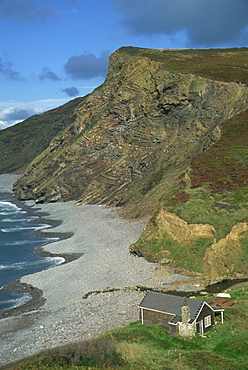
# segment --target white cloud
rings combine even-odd
[[[25,102],[15,101],[11,100],[11,101],[0,102],[0,130],[1,130],[14,125],[17,123],[21,122],[29,117],[33,115],[39,114],[64,104],[70,100],[69,98],[63,98],[61,99],[45,99],[27,103]]]
[[[4,109],[0,111],[0,116],[1,128],[5,128],[13,125],[22,121],[35,114],[41,113],[42,112],[38,109],[21,105],[22,106],[10,107],[4,108]]]
[[[2,130],[8,127],[5,122],[0,120],[0,130]]]

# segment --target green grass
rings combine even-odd
[[[182,201],[173,202],[174,198],[166,201],[168,205],[164,207],[168,211],[175,214],[190,224],[210,224],[216,229],[216,241],[227,236],[235,224],[247,220],[248,196],[246,187],[235,189],[232,191],[224,191],[221,193],[211,193],[207,185],[199,187],[192,189],[187,189],[187,191],[179,194],[175,199],[186,198]],[[169,258],[173,260],[175,264],[183,267],[188,270],[199,272],[203,272],[204,257],[207,249],[214,241],[214,239],[208,238],[200,238],[188,245],[178,242],[166,233],[159,237],[156,222],[156,217],[155,215],[139,239],[133,246],[137,247],[141,250],[146,250],[147,253],[151,254],[158,260],[167,257],[166,251],[170,251]],[[242,246],[243,253],[240,257],[242,264],[248,265],[248,233],[244,233],[240,239]]]
[[[246,111],[223,123],[221,139],[208,150],[197,155],[192,161],[190,174],[191,182],[191,186],[185,184],[185,188],[177,189],[171,188],[172,192],[169,197],[161,197],[161,203],[160,208],[164,207],[168,211],[174,213],[181,218],[191,224],[208,224],[213,225],[216,231],[216,240],[223,238],[230,232],[233,226],[239,222],[248,221],[248,191],[247,184],[248,162],[248,111]],[[192,269],[201,273],[204,254],[207,247],[211,244],[211,240],[199,239],[195,244],[190,247],[181,245],[166,235],[159,239],[157,236],[156,222],[149,222],[150,233],[154,238],[147,237],[146,231],[141,237],[135,245],[155,255],[158,260],[165,257],[161,251],[166,248],[171,251],[170,257],[187,269]],[[241,264],[248,265],[248,236],[246,232],[240,239],[242,245],[243,255],[240,256]],[[192,255],[195,257],[192,261]]]
[[[166,207],[167,210],[176,214],[183,219],[190,223],[200,223],[213,225],[216,231],[216,237],[217,241],[221,238],[225,237],[231,230],[232,226],[237,223],[247,219],[248,195],[246,187],[227,192],[216,194],[212,194],[207,187],[200,187],[188,190],[189,198],[188,202],[180,202],[172,206]]]
[[[169,258],[173,261],[175,265],[179,265],[189,271],[203,272],[202,265],[203,267],[203,259],[205,252],[207,248],[214,240],[207,238],[200,238],[193,243],[189,245],[183,245],[179,243],[174,240],[165,232],[162,238],[156,238],[154,237],[148,240],[142,238],[132,245],[141,249],[144,249],[156,257],[157,260],[161,260],[165,257],[168,257],[166,251],[170,251]]]
[[[248,159],[248,110],[247,110],[232,118],[223,123],[222,128],[222,134],[221,139],[208,150],[197,155],[192,162],[192,187],[199,187],[203,183],[208,183],[211,190],[216,193],[221,192],[225,190],[230,191],[244,187],[247,187]]]
[[[34,159],[48,147],[52,139],[70,125],[73,119],[74,110],[86,97],[81,98],[77,98],[60,107],[51,110],[42,114],[33,116],[24,121],[6,129],[0,131],[0,150],[1,154],[0,173],[22,172],[28,165]]]
[[[121,328],[107,332],[100,337],[92,340],[75,343],[45,351],[40,354],[18,362],[14,365],[6,366],[0,369],[25,370],[62,369],[74,369],[82,370],[86,369],[155,370],[199,370],[203,369],[216,370],[232,369],[242,370],[247,369],[248,361],[248,287],[229,290],[232,299],[241,299],[243,303],[238,303],[233,307],[225,309],[224,318],[224,325],[217,325],[210,330],[204,339],[198,335],[190,339],[186,339],[179,336],[171,336],[159,325],[141,325],[137,322],[133,323]]]
[[[119,50],[123,53],[127,53],[138,57],[145,56],[164,64],[165,69],[172,71],[183,73],[192,73],[197,75],[215,80],[230,82],[239,82],[248,83],[248,68],[247,64],[248,54],[248,48],[216,49],[185,49],[179,50],[147,49],[127,47],[124,47]]]

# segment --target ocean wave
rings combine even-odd
[[[28,226],[17,227],[1,228],[0,231],[4,232],[5,233],[15,232],[27,230],[33,230],[35,231],[43,229],[48,228],[51,226],[47,224],[43,224],[43,225],[30,226],[26,225]]]
[[[33,239],[27,240],[29,239],[24,240],[8,241],[1,242],[1,246],[7,247],[16,246],[23,246],[32,245],[34,246],[38,244],[39,245],[47,244],[46,238],[44,243],[43,238],[39,240],[31,240]]]
[[[3,219],[4,222],[13,223],[22,222],[26,221],[24,222],[28,222],[36,219],[39,217],[31,216],[30,217],[24,218],[10,218],[8,217]],[[9,214],[8,215],[9,217]]]
[[[22,211],[18,206],[11,202],[7,201],[0,201],[0,210],[1,208],[0,214],[3,215],[8,215],[16,213],[22,213],[26,211]]]
[[[61,239],[57,237],[56,239],[56,237],[52,238],[44,238],[42,235],[41,243],[42,245],[54,242],[59,240]]]
[[[35,266],[41,267],[45,265],[45,269],[46,268],[58,265],[63,263],[66,260],[62,257],[44,257],[44,258],[32,261],[19,262],[7,265],[0,265],[0,270],[9,270],[13,269],[18,270],[22,270],[26,269],[30,267],[37,267]]]
[[[0,201],[0,207],[1,205],[8,208],[15,208],[19,210],[22,209],[18,207],[18,206],[11,202],[7,201]]]
[[[29,295],[25,294],[17,298],[12,298],[2,301],[0,299],[0,306],[3,305],[7,308],[3,308],[3,311],[7,309],[10,309],[18,307],[26,303],[32,299],[33,298]]]
[[[2,216],[6,216],[18,214],[24,214],[28,212],[21,210],[11,210],[13,211],[9,210],[10,211],[2,210],[4,211],[0,211],[0,215]]]
[[[5,224],[5,222],[10,223],[21,223],[22,221],[22,224],[24,220],[20,218],[21,219],[15,218],[10,219],[12,218],[5,218],[2,220]]]
[[[35,246],[36,245],[42,245],[47,244],[60,240],[60,238],[42,238],[38,240],[29,239],[31,240],[25,239],[25,240],[7,241],[1,242],[1,246],[7,247],[10,246],[20,246],[25,245],[23,246],[31,245]]]

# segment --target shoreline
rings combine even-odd
[[[144,260],[137,259],[129,254],[128,246],[138,238],[146,223],[146,219],[135,223],[122,219],[116,210],[98,206],[75,206],[73,202],[46,204],[35,204],[31,201],[19,203],[25,204],[46,220],[52,227],[38,231],[41,236],[59,236],[60,240],[44,245],[35,252],[40,254],[66,256],[69,263],[64,263],[40,272],[25,276],[10,284],[34,295],[32,300],[8,313],[0,319],[0,329],[1,343],[0,350],[1,366],[48,348],[79,340],[87,339],[102,333],[107,330],[138,320],[138,311],[137,307],[144,295],[138,291],[132,292],[122,291],[127,286],[134,286],[138,284],[152,285],[156,286],[152,278],[156,266],[150,264]],[[12,185],[18,176],[14,175],[0,175],[0,192],[11,194]],[[109,291],[84,299],[84,295],[91,291],[107,289],[112,286],[119,287],[119,291]],[[115,310],[116,301],[121,312]],[[15,204],[20,201],[13,198]],[[4,179],[4,190],[1,185]]]
[[[40,257],[62,257],[64,260],[61,265],[72,261],[81,257],[84,253],[52,253],[48,251],[45,251],[44,247],[54,242],[67,239],[73,236],[73,232],[57,232],[49,231],[62,224],[63,220],[49,219],[45,217],[50,215],[45,212],[40,211],[40,208],[36,209],[35,205],[26,205],[25,202],[20,201],[13,196],[13,194],[5,183],[4,191],[1,191],[1,183],[0,186],[0,193],[8,199],[14,204],[26,212],[25,216],[34,215],[38,217],[35,219],[28,222],[32,225],[39,224],[48,224],[45,234],[41,231],[44,229],[37,229],[30,234],[38,238],[51,238],[51,241],[49,241],[41,246],[34,248],[33,253]],[[20,283],[23,276],[5,284],[2,288],[3,291],[11,291],[14,293],[19,293],[23,295],[27,295],[31,297],[28,301],[18,306],[0,311],[0,319],[10,316],[16,316],[37,308],[44,304],[45,299],[42,298],[43,292],[39,289],[25,283]],[[12,175],[7,175],[3,177],[11,176],[12,178]],[[1,182],[2,175],[0,175],[0,180]],[[10,180],[8,184],[12,184]],[[57,240],[52,240],[53,239],[59,239]]]
[[[51,235],[65,235],[60,240],[44,245],[35,252],[40,253],[71,257],[72,260],[39,272],[24,276],[13,283],[18,285],[21,289],[27,289],[34,294],[33,305],[24,310],[17,311],[0,319],[0,366],[6,365],[12,362],[46,349],[94,337],[105,332],[138,320],[138,307],[144,295],[142,287],[150,289],[160,289],[164,291],[171,291],[180,283],[182,288],[194,287],[189,276],[174,274],[164,277],[157,278],[155,273],[159,266],[155,263],[149,263],[143,258],[136,257],[130,254],[128,247],[138,239],[147,223],[148,219],[133,221],[122,218],[117,209],[96,205],[89,205],[77,206],[72,202],[40,204],[36,204],[32,201],[22,202],[44,217],[49,224],[53,223],[53,227],[39,230],[40,234],[45,237]],[[2,176],[7,180],[8,175],[0,175],[0,193]]]

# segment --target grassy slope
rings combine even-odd
[[[248,308],[248,287],[244,291],[240,288],[231,291],[232,299],[241,301],[234,306],[225,310],[224,325],[216,325],[203,340],[199,335],[191,339],[187,339],[177,336],[169,336],[165,330],[159,325],[142,325],[134,323],[113,331],[108,332],[96,339],[73,344],[44,352],[40,355],[20,362],[13,366],[6,366],[5,369],[19,370],[54,369],[103,369],[138,370],[145,369],[150,370],[169,369],[173,370],[228,369],[246,369],[248,362],[248,338],[247,334],[248,324],[247,320]]]
[[[248,110],[223,123],[222,139],[207,151],[196,156],[193,161],[191,174],[192,188],[183,185],[172,187],[169,200],[163,193],[163,182],[158,188],[158,192],[145,201],[149,208],[151,204],[160,202],[161,207],[165,207],[169,211],[175,213],[190,223],[208,223],[213,224],[217,231],[217,240],[227,235],[234,223],[247,219],[247,205],[248,200],[247,189],[248,157]],[[176,50],[158,50],[127,47],[119,49],[121,53],[154,59],[164,63],[164,68],[172,71],[186,73],[194,73],[201,76],[227,82],[231,81],[244,83],[248,83],[248,48],[235,49]],[[0,150],[2,154],[0,169],[0,173],[19,171],[26,167],[32,159],[44,150],[55,135],[70,124],[71,115],[75,106],[83,99],[79,98],[61,107],[38,116],[34,116],[20,124],[6,130],[0,131]],[[137,245],[146,248],[160,259],[164,257],[162,250],[166,248],[171,250],[171,258],[177,261],[186,268],[202,272],[203,257],[207,247],[211,244],[212,240],[199,240],[187,249],[170,240],[165,234],[163,240],[152,239],[148,241],[142,238],[138,241]],[[244,262],[247,266],[248,252],[248,237],[244,236],[243,241],[245,252]],[[156,184],[162,181],[162,171],[156,171],[153,180]],[[134,196],[139,192],[134,184],[130,191]],[[141,183],[145,182],[144,178]]]
[[[16,369],[69,369],[104,368],[112,369],[119,365],[121,369],[214,369],[247,369],[248,357],[247,321],[248,307],[247,296],[241,295],[241,291],[237,291],[244,303],[225,310],[225,325],[212,330],[205,340],[198,338],[184,340],[177,337],[169,337],[160,326],[141,326],[136,323],[112,332],[96,340],[82,344],[79,343],[49,352],[37,358],[12,367]],[[164,205],[168,210],[173,211],[182,216],[190,222],[212,222],[218,230],[218,239],[226,234],[233,223],[247,218],[247,139],[248,112],[245,112],[223,124],[223,138],[209,150],[197,156],[193,161],[191,174],[192,188],[185,187],[169,199],[163,199]],[[121,52],[139,53],[165,62],[165,68],[173,71],[185,73],[194,73],[205,77],[228,82],[232,81],[248,83],[247,63],[248,49],[210,50],[161,51],[131,48],[123,48]],[[196,246],[192,246],[193,250],[186,251],[189,255],[181,259],[189,262],[192,258],[192,251],[196,256],[199,251],[198,264],[194,268],[200,268],[200,262],[206,246],[202,246],[203,250]],[[155,242],[153,246],[158,252],[163,248],[164,244],[159,245]],[[13,139],[11,134],[6,140],[18,140],[18,134]],[[23,159],[18,168],[25,166],[27,162]],[[10,165],[9,172],[18,169]],[[22,123],[19,134],[25,131]],[[177,258],[183,255],[179,250]]]
[[[191,187],[186,185],[180,189],[180,191],[169,199],[164,199],[162,206],[168,211],[176,214],[189,223],[195,223],[210,224],[214,226],[217,232],[217,241],[227,235],[230,231],[233,225],[242,221],[248,221],[248,193],[247,189],[248,173],[248,110],[223,123],[222,128],[222,135],[221,139],[206,151],[197,155],[192,162],[189,174],[191,179]],[[156,239],[156,225],[151,224],[147,232],[152,233],[152,228],[154,228],[154,238],[147,238],[145,233],[135,244],[138,248],[145,249],[160,259],[167,256],[162,253],[166,249],[171,251],[170,258],[176,261],[182,266],[187,269],[202,272],[203,259],[206,249],[214,240],[208,239],[198,239],[195,243],[187,247],[180,245],[171,239],[166,233],[162,239]],[[242,239],[244,254],[241,261],[242,267],[245,271],[248,265],[248,236],[246,232]]]
[[[77,98],[62,106],[39,115],[33,116],[22,122],[6,129],[0,131],[0,150],[1,154],[0,173],[22,172],[32,160],[47,148],[53,138],[70,124],[75,107],[82,102],[84,98]]]
[[[213,49],[184,49],[180,50],[154,49],[145,49],[129,47],[124,47],[119,50],[131,54],[145,56],[164,63],[166,69],[172,71],[184,73],[190,73],[209,78],[217,81],[234,82],[248,83],[248,66],[247,62],[248,56],[248,48]]]
[[[248,83],[248,48],[218,49],[204,49],[166,50],[144,49],[129,47],[120,48],[121,53],[126,53],[137,56],[147,57],[162,62],[166,70],[184,73],[190,73],[218,81],[231,82]],[[247,114],[237,116],[232,122],[232,126],[229,133],[229,137],[219,150],[219,171],[224,164],[226,172],[229,163],[221,161],[225,154],[222,150],[226,145],[227,151],[230,151],[229,155],[233,156],[237,149],[237,162],[232,157],[232,166],[228,170],[231,174],[234,168],[239,181],[246,176],[247,165],[244,165],[243,161],[247,156]],[[154,199],[150,198],[146,199],[147,209],[153,209],[151,204],[158,204],[158,198],[162,207],[166,202],[168,196],[163,194],[163,182],[158,188],[158,192],[153,194]],[[184,188],[178,189],[177,184],[171,184],[170,196],[175,198],[175,204],[178,198],[177,192],[186,190]],[[130,194],[134,197],[135,201],[140,201],[137,197],[137,187],[140,184],[134,184],[130,189]],[[236,144],[230,147],[230,141],[235,130],[236,132],[235,140]],[[205,174],[209,173],[209,169],[207,165],[209,158],[205,157],[206,166],[204,167]],[[242,143],[238,143],[238,136],[245,135],[241,140]],[[153,178],[156,184],[160,182],[160,179]],[[201,156],[200,161],[205,160]],[[155,176],[160,172],[156,171]],[[241,160],[240,156],[243,156],[243,160]],[[145,179],[141,180],[144,184]],[[162,162],[161,168],[164,166]],[[168,180],[173,181],[173,179]]]
[[[247,185],[248,163],[248,110],[223,123],[221,139],[205,153],[198,154],[194,159],[192,164],[193,174],[193,188],[200,186],[203,183],[209,183],[211,190],[215,193],[225,190],[230,191],[243,188]],[[237,201],[242,199],[237,198]]]

